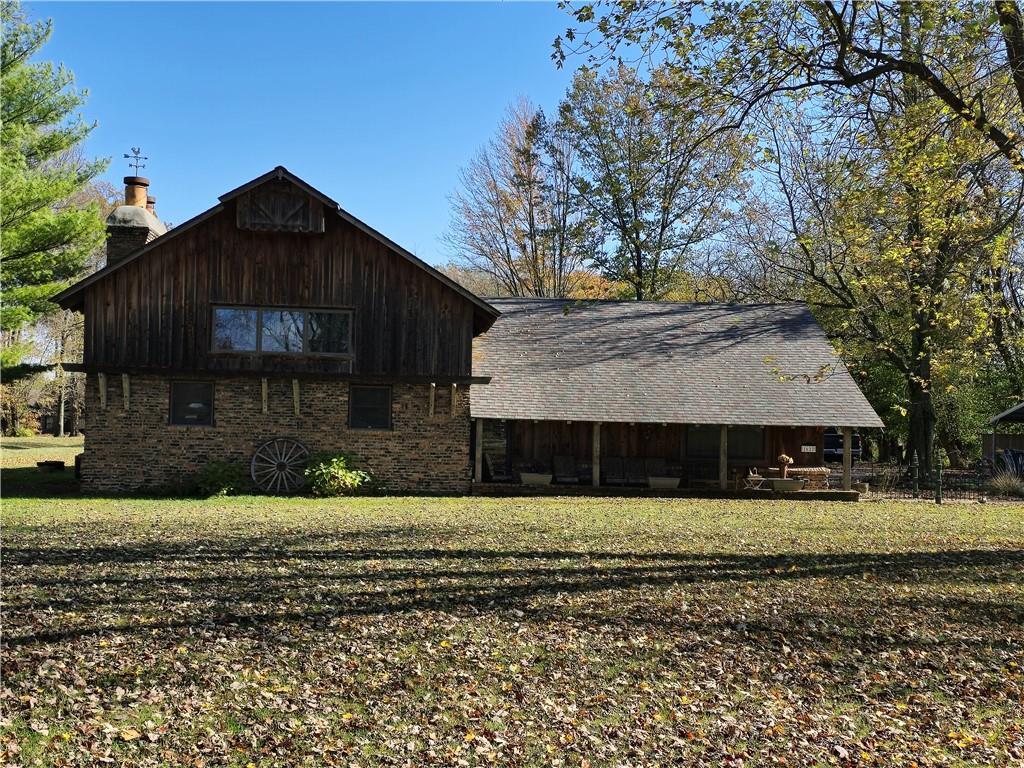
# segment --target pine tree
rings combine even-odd
[[[80,145],[95,125],[84,122],[76,110],[84,103],[86,92],[74,88],[74,75],[63,66],[33,59],[51,35],[51,21],[30,22],[17,2],[0,3],[3,38],[0,59],[0,242],[0,331],[3,343],[0,358],[6,379],[18,374],[20,364],[29,347],[24,337],[26,326],[56,309],[50,299],[82,272],[87,257],[103,242],[103,224],[98,205],[77,206],[72,200],[105,166],[105,161],[83,160]]]

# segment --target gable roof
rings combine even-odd
[[[53,301],[66,309],[75,308],[79,302],[73,299],[87,286],[104,279],[108,275],[202,222],[223,210],[225,203],[270,180],[287,180],[320,201],[342,219],[425,271],[474,304],[486,320],[484,328],[499,314],[498,310],[476,295],[362,221],[341,208],[339,204],[282,166],[277,165],[274,169],[220,196],[218,204],[158,237],[114,264],[106,266],[74,284],[55,296]]]
[[[757,305],[694,304],[659,302],[576,301],[560,299],[490,299],[502,314],[488,332],[474,341],[473,375],[492,377],[489,384],[472,388],[471,416],[483,418],[703,424],[880,427],[884,426],[838,357],[805,304]]]

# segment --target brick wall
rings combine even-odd
[[[149,243],[157,237],[158,233],[144,227],[120,226],[110,225],[107,229],[106,254],[106,264],[109,265],[117,262]]]
[[[130,376],[128,409],[125,409],[121,375],[107,375],[107,408],[101,406],[97,374],[87,375],[85,452],[82,469],[83,489],[88,492],[117,492],[178,485],[210,460],[242,461],[247,468],[257,446],[266,439],[288,437],[302,441],[311,451],[338,450],[354,456],[357,467],[371,472],[385,491],[456,494],[469,493],[471,475],[469,401],[469,386],[459,386],[452,415],[449,386],[437,386],[434,417],[429,415],[429,384],[392,383],[392,431],[349,430],[348,426],[348,382],[339,381],[300,380],[300,414],[294,415],[292,379],[268,378],[268,413],[263,414],[261,379],[245,377],[215,379],[214,427],[169,426],[169,378],[160,376]]]

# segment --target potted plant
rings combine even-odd
[[[781,476],[783,479],[787,479],[789,466],[794,463],[794,459],[783,452],[777,459],[781,468]]]

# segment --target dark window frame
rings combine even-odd
[[[350,384],[348,395],[348,416],[347,423],[348,429],[362,431],[388,432],[393,431],[393,389],[391,385],[382,385]],[[354,392],[360,389],[371,389],[386,390],[388,395],[387,422],[387,426],[357,426],[353,425],[354,398]]]
[[[215,382],[210,380],[182,379],[174,379],[169,382],[168,399],[168,426],[177,427],[189,427],[210,428],[216,426],[216,389]],[[201,385],[210,387],[210,417],[208,423],[187,423],[174,420],[174,391],[176,385]]]
[[[266,355],[303,358],[326,358],[354,360],[353,348],[355,316],[354,308],[349,307],[285,306],[211,303],[210,316],[210,341],[209,345],[211,354],[234,356],[259,356]],[[216,325],[215,320],[216,310],[255,310],[257,314],[256,323],[256,350],[220,350],[216,348],[214,332]],[[263,334],[263,312],[284,312],[303,313],[303,349],[299,351],[266,351],[262,350]],[[309,350],[309,327],[308,317],[309,313],[344,315],[348,317],[347,352],[314,352]]]

